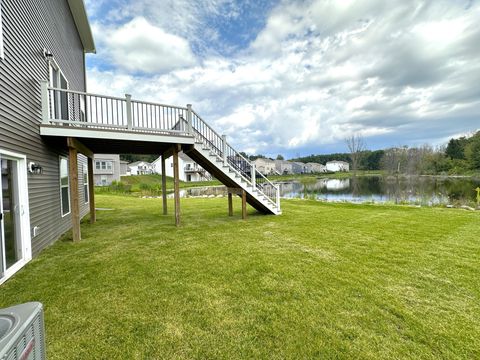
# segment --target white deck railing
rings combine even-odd
[[[92,129],[105,129],[121,131],[133,131],[171,135],[193,136],[211,149],[223,163],[231,168],[247,182],[254,189],[262,194],[280,211],[279,187],[270,182],[265,176],[256,170],[254,165],[227,143],[225,136],[221,136],[214,130],[192,109],[191,105],[183,107],[133,100],[129,94],[122,98],[51,87],[50,88],[45,80],[42,84],[42,120],[44,124],[69,126]]]

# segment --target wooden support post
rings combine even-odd
[[[242,219],[246,219],[247,218],[246,205],[246,193],[243,189],[242,192]]]
[[[162,183],[162,196],[163,210],[163,214],[167,216],[168,211],[167,209],[167,205],[166,180],[166,173],[165,158],[165,154],[162,154],[161,159],[161,163]]]
[[[78,170],[78,162],[77,157],[78,153],[75,148],[69,147],[69,170],[70,192],[70,199],[72,228],[73,238],[74,242],[81,240],[80,223],[79,193]]]
[[[175,214],[175,222],[176,226],[180,226],[180,203],[179,180],[179,163],[178,158],[179,146],[175,144],[173,153],[174,187],[174,192]]]
[[[94,184],[93,163],[93,158],[88,158],[88,195],[90,210],[90,223],[92,224],[96,222],[95,198],[94,189]]]
[[[230,191],[228,194],[228,214],[229,216],[233,216],[233,207],[232,194]]]

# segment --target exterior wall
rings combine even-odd
[[[42,249],[54,241],[71,227],[70,215],[61,217],[59,174],[59,155],[67,155],[66,140],[53,142],[49,139],[42,139],[39,134],[39,126],[41,119],[40,80],[49,80],[49,67],[41,52],[44,47],[54,54],[55,59],[68,81],[71,89],[85,91],[84,59],[83,48],[74,23],[67,0],[44,0],[40,1],[22,0],[2,0],[2,11],[4,58],[0,60],[0,148],[25,155],[28,162],[32,161],[42,166],[44,174],[36,175],[28,174],[28,185],[31,228],[38,226],[38,235],[32,238],[32,251],[34,256]],[[88,212],[88,205],[84,204],[83,167],[87,159],[79,154],[79,184],[81,217]]]
[[[208,180],[200,172],[203,168],[187,156],[180,152],[179,157],[179,180],[184,181],[190,181],[194,182]],[[165,160],[165,164],[166,176],[173,177],[173,157],[171,156]],[[161,174],[161,156],[152,163],[155,173]],[[194,171],[187,171],[192,169],[194,170],[198,169],[198,172]],[[204,173],[209,177],[208,171]]]
[[[297,162],[293,162],[292,165],[292,170],[294,174],[301,174],[306,172],[306,168],[304,163]]]
[[[326,170],[329,171],[333,172],[344,171],[349,171],[349,163],[341,161],[332,161],[326,163]]]
[[[255,165],[257,170],[264,175],[270,175],[276,173],[275,161],[268,159],[263,158],[259,158],[253,161]]]
[[[324,165],[317,163],[307,163],[306,166],[306,172],[309,173],[321,173],[326,171],[326,167]]]
[[[115,154],[95,154],[94,157],[94,181],[96,186],[100,186],[109,185],[114,181],[120,181],[120,160],[119,155]],[[96,164],[97,161],[108,161],[112,162],[112,170],[107,170],[97,169]],[[103,183],[102,179],[106,179],[106,183]]]
[[[276,171],[280,174],[293,174],[293,168],[292,163],[285,160],[275,160],[275,165]]]
[[[128,173],[128,162],[124,161],[120,161],[120,176],[126,176]]]
[[[137,163],[132,163],[128,165],[128,169],[130,169],[131,176],[132,175],[138,175],[151,174],[155,173],[155,169],[154,165],[146,162],[139,162]]]

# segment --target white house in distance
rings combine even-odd
[[[201,181],[211,180],[212,176],[204,169],[189,157],[185,154],[182,151],[179,155],[179,179],[182,181],[192,182]],[[165,165],[166,175],[173,178],[173,157],[170,157],[165,160]],[[160,174],[162,173],[161,168],[161,156],[152,163],[155,173]]]
[[[326,167],[323,165],[319,163],[310,162],[305,164],[305,173],[311,173],[309,174],[316,173],[321,173],[326,172]]]
[[[342,172],[340,171],[348,172],[349,170],[349,163],[347,162],[335,160],[334,161],[330,161],[326,163],[326,170],[330,172]]]
[[[130,171],[130,175],[141,175],[152,174],[155,172],[154,169],[154,165],[151,163],[144,161],[138,161],[128,164],[128,168]]]
[[[253,161],[258,172],[259,171],[261,174],[266,175],[270,175],[275,174],[277,173],[275,165],[275,161],[267,158],[257,158],[257,159]]]
[[[94,168],[93,166],[94,184],[97,186],[106,186],[110,185],[114,181],[120,181],[120,159],[118,154],[94,154]]]
[[[275,168],[277,172],[277,173],[282,175],[285,174],[293,174],[293,163],[285,160],[275,160]]]

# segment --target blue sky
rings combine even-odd
[[[346,151],[345,138],[353,134],[363,136],[368,147],[374,149],[402,145],[444,144],[451,137],[467,134],[480,128],[480,7],[477,1],[351,0],[336,1],[318,0],[301,1],[165,0],[85,0],[97,47],[97,54],[87,56],[88,90],[112,95],[133,94],[134,98],[181,105],[192,103],[196,111],[220,133],[225,133],[237,150],[274,156],[279,153],[287,157],[312,154]]]

